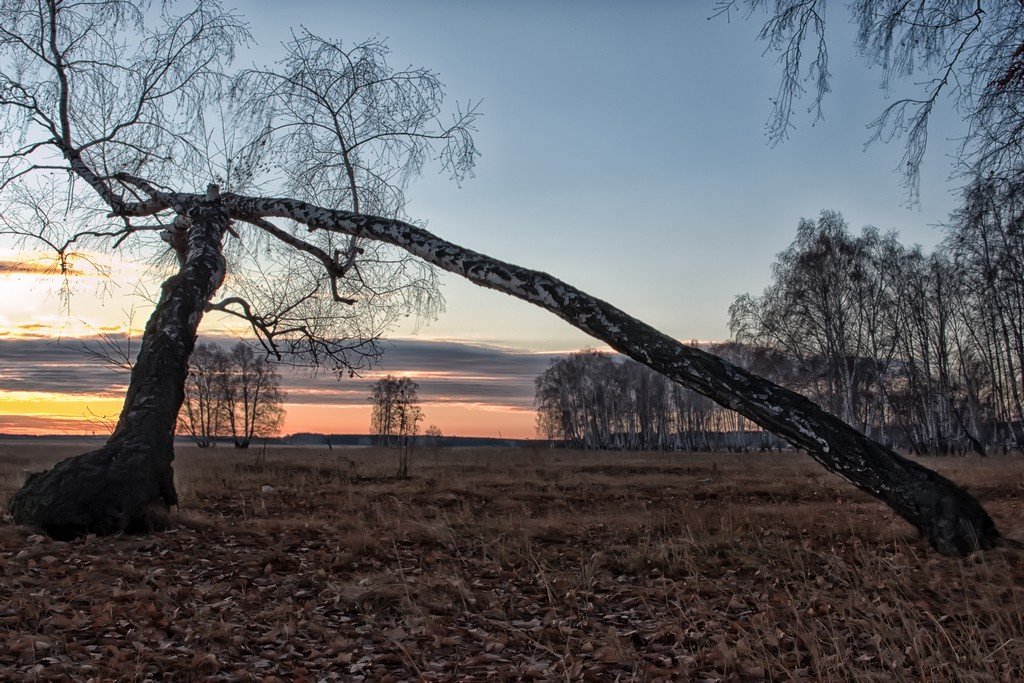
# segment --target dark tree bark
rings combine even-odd
[[[59,462],[53,469],[30,476],[11,501],[10,508],[16,523],[38,527],[57,539],[66,539],[90,533],[107,534],[122,531],[145,531],[161,526],[169,507],[177,502],[172,470],[174,429],[183,398],[189,358],[195,344],[197,328],[207,303],[223,281],[226,268],[220,245],[229,216],[216,200],[196,204],[186,213],[191,222],[185,261],[179,272],[163,284],[161,298],[148,322],[119,420],[110,438],[102,448]]]
[[[249,215],[292,218],[315,228],[362,235],[397,245],[439,267],[462,276],[479,285],[501,291],[549,310],[579,329],[609,344],[612,348],[739,413],[805,451],[819,463],[885,503],[914,526],[938,552],[948,555],[961,555],[1000,544],[1001,537],[991,518],[976,499],[945,477],[882,446],[796,392],[784,388],[702,350],[684,344],[635,319],[610,304],[585,293],[545,273],[522,268],[452,244],[424,230],[400,221],[330,210],[294,200],[234,198],[233,205]]]

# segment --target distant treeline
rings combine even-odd
[[[414,437],[415,447],[440,448],[498,447],[526,447],[539,445],[537,441],[530,439],[514,439],[498,437],[475,437],[418,435]],[[365,446],[376,446],[379,440],[376,435],[301,433],[297,433],[280,439],[280,443],[288,445],[338,447]]]
[[[795,241],[777,257],[771,283],[760,296],[742,295],[729,308],[734,342],[709,349],[749,369],[808,396],[845,421],[883,443],[921,454],[1005,451],[1024,446],[1024,189],[1017,183],[987,178],[966,189],[962,207],[952,216],[940,246],[931,253],[901,244],[895,235],[867,228],[858,236],[850,233],[841,215],[833,211],[800,223]],[[555,361],[537,380],[538,432],[590,448],[683,448],[729,447],[716,441],[715,433],[742,434],[752,429],[743,419],[629,361],[588,351]]]
[[[570,447],[595,449],[658,450],[689,450],[694,451],[766,449],[782,447],[783,442],[772,434],[765,432],[742,416],[719,406],[709,399],[679,385],[641,364],[624,357],[593,351],[581,351],[553,361],[536,380],[537,429],[539,436],[558,441],[564,440]],[[752,349],[736,344],[726,343],[713,346],[710,350],[744,365],[762,364],[755,359],[744,357]]]

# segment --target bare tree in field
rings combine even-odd
[[[435,448],[440,448],[443,444],[444,435],[441,429],[436,425],[431,424],[426,428],[425,433],[429,445]]]
[[[183,403],[178,415],[179,426],[192,437],[198,447],[205,448],[212,446],[224,427],[225,417],[223,388],[229,372],[229,363],[227,355],[215,345],[203,343],[195,347],[188,361],[188,371],[185,383]]]
[[[75,251],[120,249],[130,255],[171,254],[161,296],[146,327],[121,416],[107,445],[31,478],[10,503],[17,518],[61,537],[148,527],[150,510],[176,503],[171,467],[174,429],[199,322],[208,309],[243,318],[269,354],[292,362],[317,364],[347,373],[365,366],[379,354],[378,340],[394,321],[412,312],[432,312],[439,304],[434,269],[382,241],[326,230],[312,231],[310,221],[279,220],[234,192],[266,186],[281,188],[300,201],[322,201],[339,210],[372,210],[392,218],[401,215],[404,187],[427,162],[436,162],[456,180],[471,170],[476,154],[472,139],[473,112],[441,117],[442,90],[436,75],[424,69],[397,71],[386,64],[387,48],[376,41],[347,47],[301,31],[286,46],[286,57],[270,70],[224,75],[236,46],[249,38],[242,20],[211,0],[179,15],[169,3],[155,8],[122,0],[14,0],[0,4],[0,140],[10,152],[0,157],[0,188],[32,193],[63,180],[64,206],[74,209],[74,221],[39,221],[34,233],[17,226],[17,237],[38,239],[65,260]],[[178,194],[166,186],[203,187],[213,181],[206,191]]]
[[[388,375],[374,383],[370,400],[372,405],[370,431],[380,445],[399,448],[399,459],[396,476],[400,478],[408,477],[410,457],[423,415],[418,396],[418,383],[407,377],[398,378]]]
[[[213,344],[203,343],[197,345],[190,356],[182,406],[178,416],[179,426],[192,436],[198,446],[204,448],[215,444],[215,438],[230,435],[236,448],[248,448],[254,436],[270,436],[278,433],[284,417],[283,403],[284,394],[280,386],[280,377],[266,357],[259,356],[245,342],[239,342],[226,352]]]
[[[248,448],[255,436],[272,436],[278,432],[283,422],[285,412],[282,406],[285,397],[280,385],[281,378],[267,358],[259,356],[246,343],[238,342],[227,355],[227,371],[222,377],[221,394],[225,419],[235,447],[242,449]]]
[[[0,83],[4,141],[14,151],[5,157],[1,183],[31,182],[40,173],[54,172],[67,180],[68,203],[84,216],[72,235],[47,238],[60,248],[90,239],[109,247],[165,240],[177,258],[145,332],[117,428],[106,445],[30,478],[10,503],[15,519],[63,537],[146,527],[151,507],[164,508],[176,502],[171,469],[174,425],[198,325],[205,311],[212,308],[245,319],[270,353],[351,370],[377,353],[376,341],[396,315],[437,306],[432,265],[545,308],[634,359],[740,413],[805,450],[820,463],[890,505],[942,553],[963,553],[999,542],[999,532],[977,501],[947,479],[886,449],[802,397],[708,353],[680,343],[619,310],[551,276],[497,260],[443,240],[402,217],[402,188],[430,159],[457,180],[470,172],[475,156],[472,108],[442,116],[440,83],[429,70],[390,70],[382,44],[369,43],[349,48],[302,32],[286,45],[287,56],[275,66],[226,78],[227,60],[245,32],[238,19],[210,0],[185,15],[172,15],[166,4],[152,26],[143,24],[150,16],[126,1],[11,0],[0,4]],[[87,222],[87,207],[100,206]]]

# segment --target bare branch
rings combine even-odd
[[[975,0],[856,0],[848,9],[857,27],[856,48],[881,69],[881,86],[887,91],[894,91],[897,81],[922,73],[926,79],[912,86],[924,92],[919,95],[901,97],[889,104],[869,126],[872,132],[869,141],[901,139],[906,148],[899,168],[911,205],[919,201],[920,167],[925,157],[930,117],[940,103],[948,102],[961,113],[969,126],[956,161],[959,170],[970,175],[1024,168],[1024,109],[1019,105],[1024,94],[1024,5],[1018,2]],[[730,18],[735,11],[748,15],[762,10],[769,15],[759,35],[770,51],[778,53],[781,70],[780,86],[767,127],[772,143],[784,139],[792,128],[794,107],[809,81],[815,84],[812,106],[816,119],[822,116],[822,99],[830,89],[825,24],[824,3],[819,0],[719,0],[711,15]],[[808,66],[804,51],[812,45],[815,56]]]
[[[300,251],[310,254],[322,263],[330,278],[333,300],[349,305],[357,303],[355,299],[342,297],[338,291],[337,283],[338,279],[345,276],[363,250],[357,247],[350,250],[344,260],[340,260],[341,253],[337,251],[333,257],[314,245],[300,239],[277,227],[265,219],[255,216],[237,215],[238,218],[260,228],[282,242]]]

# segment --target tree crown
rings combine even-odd
[[[393,69],[381,40],[347,45],[302,30],[293,34],[277,64],[234,70],[234,54],[251,39],[243,19],[214,0],[180,13],[175,5],[117,0],[7,0],[0,5],[0,144],[11,151],[0,157],[0,185],[7,204],[0,232],[54,249],[64,268],[70,258],[87,250],[122,249],[139,258],[170,254],[185,262],[188,208],[204,199],[199,189],[216,182],[228,203],[240,192],[282,192],[297,200],[323,203],[337,210],[402,219],[407,185],[430,163],[457,181],[470,175],[477,155],[473,137],[476,108],[469,104],[446,114],[443,88],[436,73],[422,68]],[[225,251],[228,273],[221,299],[207,307],[246,322],[271,356],[352,371],[370,364],[380,353],[379,338],[400,319],[411,314],[432,315],[443,306],[434,270],[405,252],[356,235],[313,229],[300,218],[278,220],[237,204],[228,208],[233,224]],[[163,272],[173,273],[172,259],[164,261]]]

